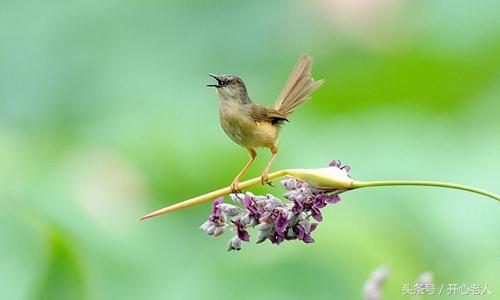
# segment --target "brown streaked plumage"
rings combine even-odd
[[[243,169],[233,181],[231,185],[233,192],[238,191],[239,180],[256,158],[256,147],[265,147],[271,150],[272,156],[261,176],[262,183],[268,183],[268,175],[269,169],[278,152],[277,146],[279,131],[284,122],[288,121],[287,117],[298,107],[309,99],[309,95],[323,84],[324,80],[314,81],[311,75],[311,71],[313,60],[309,55],[303,55],[298,61],[291,73],[281,93],[273,107],[266,106],[254,103],[249,97],[243,80],[233,75],[209,75],[217,80],[217,84],[206,85],[216,87],[220,101],[219,110],[221,126],[225,132],[233,141],[247,149],[250,155],[250,159]]]

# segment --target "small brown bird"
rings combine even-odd
[[[270,149],[272,156],[261,176],[262,184],[268,183],[268,177],[269,169],[278,152],[277,143],[280,129],[294,109],[307,101],[310,94],[323,84],[324,80],[314,81],[311,76],[311,71],[313,60],[309,55],[303,55],[298,61],[290,75],[281,93],[273,107],[256,104],[249,98],[246,87],[242,79],[233,75],[209,75],[216,80],[218,84],[211,84],[207,86],[216,88],[220,100],[219,109],[221,126],[225,132],[234,142],[247,149],[250,155],[250,160],[232,182],[231,187],[233,192],[238,191],[238,185],[241,177],[253,162],[257,155],[255,147],[265,147]]]

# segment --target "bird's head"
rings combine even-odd
[[[242,79],[234,75],[216,75],[210,74],[209,76],[213,77],[217,82],[217,84],[208,84],[207,87],[215,87],[219,96],[223,100],[237,100],[244,103],[248,101],[248,96],[245,84]]]

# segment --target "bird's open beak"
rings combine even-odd
[[[222,86],[222,82],[220,78],[216,75],[210,74],[208,75],[210,76],[216,80],[217,80],[217,84],[208,84],[205,86],[209,87],[213,87],[220,88]]]

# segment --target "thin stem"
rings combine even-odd
[[[309,169],[288,169],[275,172],[268,175],[269,180],[273,180],[287,175],[300,178],[300,174],[304,176],[303,180],[308,181],[305,178],[313,179],[319,182],[325,183],[338,193],[344,192],[348,190],[360,188],[382,186],[430,186],[455,189],[467,191],[483,195],[491,198],[500,201],[500,196],[488,191],[464,185],[440,182],[426,181],[369,181],[365,182],[359,181],[352,181],[346,182],[344,178],[331,178],[322,173],[312,174],[315,172],[305,172]],[[216,198],[230,194],[232,192],[230,187],[226,187],[166,207],[155,211],[141,217],[137,220],[143,220],[186,208],[216,199]],[[246,181],[240,182],[238,186],[239,191],[261,184],[261,178],[257,177]]]
[[[143,220],[165,214],[171,212],[189,207],[213,200],[219,197],[227,195],[232,192],[230,187],[226,187],[221,189],[220,189],[180,202],[152,212],[138,219],[139,220]],[[237,185],[239,190],[247,189],[251,187],[256,185],[261,184],[261,180],[260,176],[255,178],[241,182]],[[268,174],[268,179],[273,180],[287,175],[287,170],[282,170]]]
[[[446,188],[462,190],[486,196],[496,200],[500,202],[500,196],[488,191],[469,186],[457,184],[441,182],[427,181],[367,181],[369,182],[354,181],[352,184],[352,189],[368,187],[385,186],[429,186]]]

